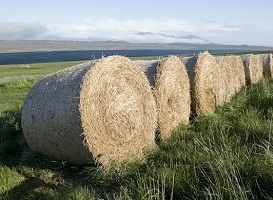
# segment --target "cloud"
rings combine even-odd
[[[53,34],[60,34],[69,37],[84,37],[86,38],[92,36],[97,36],[103,34],[108,37],[108,36],[127,33],[131,33],[140,31],[147,32],[145,31],[156,32],[180,32],[185,29],[189,29],[189,25],[187,25],[185,21],[181,20],[172,20],[174,19],[160,20],[147,19],[141,20],[134,20],[130,19],[126,20],[118,20],[110,18],[105,18],[98,21],[90,20],[92,19],[87,19],[81,22],[75,22],[68,24],[63,24],[51,26],[50,28]]]
[[[257,31],[260,28],[253,24],[246,24],[236,25],[228,23],[224,23],[220,26],[218,26],[210,29],[205,32],[200,31],[200,35],[201,34],[205,35],[206,39],[207,39],[216,43],[229,44],[239,44],[237,45],[246,44],[251,44],[262,45],[262,41],[257,37],[265,33],[258,34]]]
[[[202,34],[203,37],[212,32],[219,33],[234,33],[239,31],[243,29],[242,25],[236,25],[228,23],[224,23],[215,21],[202,21],[198,23],[188,21],[180,19],[133,19],[119,20],[111,18],[104,18],[99,20],[86,19],[82,21],[75,22],[66,24],[61,24],[53,25],[48,27],[51,35],[61,35],[65,37],[77,38],[81,38],[98,37],[98,36],[107,38],[111,37],[112,38],[116,36],[120,37],[121,35],[131,33],[142,31],[143,32],[148,32],[161,33],[181,35],[182,34]]]
[[[47,32],[48,30],[46,26],[42,25],[38,22],[30,23],[21,23],[12,22],[8,23],[0,23],[0,28],[1,26],[0,33],[0,38],[3,39],[31,39],[41,35]]]
[[[0,23],[0,39],[52,39],[57,40],[61,39],[96,40],[119,40],[138,41],[142,38],[136,38],[137,36],[132,37],[133,33],[140,32],[145,32],[160,33],[179,36],[188,35],[196,35],[211,42],[227,44],[241,44],[260,43],[257,39],[257,31],[260,27],[250,24],[237,24],[233,22],[210,21],[205,18],[198,21],[189,21],[182,19],[172,19],[168,18],[156,19],[123,19],[123,20],[112,18],[103,18],[95,20],[88,18],[81,21],[75,21],[70,23],[60,24],[53,24],[43,25],[39,22],[27,23]],[[260,32],[261,37],[266,33]],[[152,38],[147,41],[142,41],[145,42],[153,41]],[[158,35],[157,41],[161,40]]]
[[[136,34],[138,33],[132,34],[125,34],[120,36],[116,36],[110,39],[115,40],[123,40],[132,42],[137,43],[176,43],[174,42],[183,43],[207,43],[207,41],[206,41],[201,38],[190,38],[176,37],[173,35],[160,34],[158,33],[144,32],[144,34]]]

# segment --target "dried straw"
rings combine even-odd
[[[221,105],[226,102],[229,102],[233,96],[245,86],[245,78],[243,62],[240,56],[220,56],[215,58],[218,64],[219,70],[219,92],[218,105]]]
[[[246,86],[245,74],[243,61],[241,57],[242,56],[232,56],[230,57],[231,61],[231,65],[233,66],[233,75],[234,79],[235,92],[237,92],[241,91],[242,88]]]
[[[98,163],[103,165],[107,165],[113,161],[122,162],[142,157],[144,150],[154,144],[154,134],[156,126],[156,106],[153,95],[146,77],[143,72],[137,65],[127,58],[119,56],[111,56],[94,62],[89,62],[66,69],[46,77],[39,82],[31,89],[26,98],[22,113],[22,126],[24,134],[29,145],[34,150],[40,152],[57,159],[68,161],[75,164],[82,165],[93,163]]]
[[[150,81],[150,83],[154,90],[154,94],[157,106],[158,116],[158,125],[159,137],[162,139],[166,139],[170,137],[171,133],[180,123],[185,124],[189,124],[191,98],[190,100],[190,87],[188,75],[186,69],[184,65],[181,61],[179,57],[175,56],[169,56],[159,61],[136,61],[143,69],[146,75]]]
[[[270,77],[273,77],[273,58],[271,52],[269,55],[269,64],[270,68],[269,66],[270,70]]]
[[[191,85],[192,110],[193,114],[198,115],[205,115],[210,114],[214,112],[217,106],[218,99],[219,93],[219,75],[218,66],[215,57],[214,57],[206,51],[206,52],[201,53],[196,57],[183,58],[182,60],[187,68],[190,79]]]
[[[263,61],[261,57],[257,55],[249,54],[244,54],[246,55],[241,55],[241,57],[243,61],[245,73],[245,76],[246,84],[254,83],[258,83],[263,77]]]
[[[232,92],[233,94],[233,88],[234,88],[232,80],[232,67],[230,64],[230,60],[228,56],[220,56],[215,58],[218,64],[219,76],[219,83],[218,81],[219,87],[219,93],[217,105],[221,105],[226,102],[229,101],[231,94]]]
[[[273,77],[273,65],[272,54],[270,53],[268,54],[261,54],[257,55],[260,56],[263,61],[263,75],[266,76]]]

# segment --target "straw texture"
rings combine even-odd
[[[107,165],[114,161],[120,162],[134,159],[142,157],[145,149],[154,145],[154,134],[156,126],[156,106],[153,95],[146,77],[141,69],[135,64],[127,58],[119,56],[111,56],[94,62],[87,62],[58,72],[46,77],[36,84],[29,92],[25,101],[22,113],[22,126],[25,137],[30,147],[34,150],[55,158],[80,165],[95,163],[103,165]]]
[[[261,54],[257,55],[260,56],[263,61],[263,75],[266,76],[273,77],[273,65],[272,54],[270,53],[268,54]]]
[[[263,62],[262,58],[258,55],[248,54],[244,55],[241,55],[241,57],[243,61],[245,73],[245,76],[246,84],[257,83],[263,78]]]
[[[217,63],[215,57],[214,57],[206,51],[206,52],[201,53],[196,57],[191,57],[182,59],[185,65],[189,75],[191,84],[192,111],[194,115],[206,115],[210,114],[214,112],[217,106],[218,99],[219,93],[219,72]]]
[[[188,75],[186,69],[184,65],[181,61],[179,57],[175,56],[169,56],[159,61],[136,61],[141,66],[149,80],[150,80],[150,84],[154,90],[154,94],[157,106],[158,118],[158,127],[159,137],[162,139],[166,139],[170,137],[171,133],[180,123],[185,124],[189,124],[191,98],[190,100],[190,87]]]
[[[235,92],[237,92],[241,91],[242,88],[246,86],[245,74],[243,61],[241,57],[239,56],[231,56],[231,64],[233,67],[233,74],[232,76],[234,77],[233,81],[234,79]]]
[[[229,102],[233,96],[245,86],[245,78],[243,62],[240,56],[220,56],[215,58],[218,64],[219,70],[219,88],[218,105],[221,105],[226,102]]]

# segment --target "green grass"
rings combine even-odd
[[[65,68],[71,66],[84,62],[85,61],[72,61],[68,62],[64,62],[44,63],[39,63],[27,64],[21,65],[23,64],[4,65],[0,65],[0,83],[3,82],[9,82],[13,80],[24,79],[37,78],[41,78],[41,77],[51,73]],[[29,66],[29,68],[25,68],[21,66]]]
[[[228,103],[217,109],[214,114],[204,117],[196,117],[189,126],[181,125],[174,131],[171,138],[158,144],[156,148],[146,153],[145,159],[130,163],[114,164],[106,168],[91,166],[81,167],[72,165],[68,163],[55,160],[34,152],[28,148],[21,129],[20,122],[22,103],[29,89],[39,79],[23,79],[1,83],[0,90],[0,199],[77,199],[188,199],[273,199],[273,117],[273,80],[266,78],[258,84],[247,86]]]

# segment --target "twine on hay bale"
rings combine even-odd
[[[246,84],[257,83],[263,78],[263,61],[261,57],[257,55],[249,54],[244,54],[246,55],[241,55],[242,60],[243,60],[245,75]]]
[[[146,77],[142,70],[134,63],[130,59],[119,56],[112,56],[93,62],[87,62],[58,72],[46,77],[36,84],[29,92],[25,101],[22,113],[22,126],[24,134],[29,145],[34,150],[40,152],[57,159],[68,161],[75,164],[82,165],[97,163],[103,165],[107,165],[114,161],[121,162],[139,158],[143,155],[144,149],[151,147],[154,143],[154,134],[156,127],[156,106],[153,95]]]
[[[263,62],[263,74],[264,76],[273,77],[273,65],[272,54],[271,53],[267,54],[260,54],[256,56],[260,56]]]
[[[220,56],[215,58],[218,64],[219,70],[219,90],[218,105],[221,105],[226,102],[229,102],[233,96],[245,86],[245,78],[243,62],[240,56]]]
[[[219,73],[217,63],[215,58],[209,52],[205,51],[206,52],[200,53],[197,57],[193,56],[193,57],[182,58],[182,60],[185,65],[189,75],[191,85],[192,111],[194,115],[206,115],[210,114],[214,112],[217,106],[218,99],[219,93]]]
[[[190,100],[190,87],[188,75],[186,69],[184,65],[181,61],[179,57],[175,56],[169,56],[158,61],[136,61],[136,63],[140,65],[148,78],[153,89],[156,102],[157,106],[158,118],[158,127],[159,137],[162,139],[166,139],[170,137],[171,133],[180,123],[185,124],[189,124],[191,98]]]

